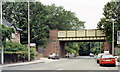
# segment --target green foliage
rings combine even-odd
[[[3,42],[6,41],[6,38],[10,40],[12,32],[13,33],[14,33],[14,29],[10,27],[7,27],[3,25],[0,25],[0,27],[2,31],[2,40]]]
[[[46,46],[49,36],[49,31],[50,29],[67,30],[79,30],[84,28],[84,23],[86,22],[81,21],[80,22],[78,18],[77,18],[73,12],[65,10],[63,7],[58,7],[53,4],[54,5],[48,6],[44,5],[39,2],[30,2],[30,26],[31,34],[30,32],[31,36],[30,35],[31,39],[31,43],[36,43],[36,44],[38,48],[39,46],[44,48]],[[15,24],[15,25],[23,30],[23,31],[21,35],[21,40],[22,44],[27,43],[28,39],[27,33],[28,31],[27,27],[28,27],[27,23],[28,15],[27,17],[28,13],[27,2],[5,2],[7,3],[3,3],[3,18],[10,22]]]
[[[54,4],[50,6],[47,6],[47,7],[49,14],[47,15],[48,19],[48,22],[50,29],[67,30],[74,30],[72,29],[77,30],[85,28],[84,27],[84,23],[86,22],[80,21],[79,20],[75,15],[76,14],[70,11],[65,10],[62,6],[58,7],[57,8]]]
[[[6,44],[4,46],[4,51],[14,52],[23,51],[27,51],[27,47],[26,47],[23,45],[19,43],[15,42],[8,42],[10,41],[6,42]]]
[[[102,52],[103,54],[103,49],[104,51],[103,46],[103,42],[101,42],[101,48],[100,46],[100,42],[91,42],[90,45],[90,52],[95,53],[93,54],[97,54],[100,53],[100,47],[101,49],[101,54]]]
[[[112,30],[113,24],[112,18],[113,20],[114,18],[114,23],[115,27],[114,25],[115,29],[115,33],[114,31],[115,38],[115,42],[114,40],[115,46],[117,46],[117,30],[120,30],[120,23],[119,25],[120,21],[120,1],[116,2],[112,2],[114,1],[110,2],[109,2],[105,5],[103,11],[104,9],[104,14],[103,12],[104,18],[102,18],[99,22],[97,26],[98,26],[98,29],[103,29],[106,34],[107,38],[107,41],[111,43],[109,44],[112,44],[112,31],[113,29]]]
[[[66,43],[65,47],[66,53],[78,53],[79,52],[79,48],[78,43],[68,42],[70,43]]]
[[[30,59],[33,60],[34,60],[36,53],[36,52],[34,48],[30,48]]]
[[[79,42],[79,49],[80,47],[79,51],[79,55],[89,55],[90,49],[90,43],[88,42]]]
[[[100,46],[100,42],[68,42],[70,43],[66,43],[65,46],[66,53],[79,53],[81,55],[89,55],[90,52],[96,54],[100,53],[100,48],[101,48],[101,52],[103,52],[103,42],[101,43],[101,47]]]
[[[119,58],[118,56],[117,61],[120,62],[120,57]]]
[[[118,55],[120,55],[120,44],[116,46],[118,47]]]
[[[7,41],[4,45],[4,53],[9,54],[18,54],[18,58],[27,58],[28,57],[27,54],[28,56],[27,52],[28,48],[25,46],[21,44],[20,43]],[[30,48],[31,61],[32,60],[33,60],[35,56],[35,52],[34,48]]]
[[[3,1],[3,14],[2,12],[3,16],[3,19],[5,19],[11,23],[14,23],[16,27],[18,27],[24,31],[22,32],[21,33],[21,40],[22,40],[26,42],[27,40],[27,36],[28,38],[27,33],[27,28],[28,30],[27,25],[28,27],[27,23],[28,19],[27,21],[28,15],[27,2],[6,2],[4,3]]]

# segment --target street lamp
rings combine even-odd
[[[115,19],[111,19],[112,21],[113,26],[112,37],[112,55],[115,55],[115,51],[114,44],[114,23]],[[117,10],[119,8],[119,4],[116,8]],[[117,0],[119,1],[120,1],[120,0]]]
[[[30,61],[30,21],[29,17],[30,13],[29,8],[29,0],[28,1],[28,61]]]
[[[113,25],[112,30],[112,55],[114,55],[114,23],[115,19],[109,19],[105,21],[108,21],[112,22],[112,27]]]
[[[1,47],[1,63],[3,66],[4,61],[3,56],[3,50],[2,41],[2,37],[0,38],[1,40],[0,39],[1,45],[0,43]],[[1,25],[2,23],[2,0],[1,2]],[[1,31],[1,36],[2,34],[2,29]]]
[[[112,37],[112,55],[116,54],[114,52],[114,23],[115,19],[111,19],[112,21],[113,26]]]

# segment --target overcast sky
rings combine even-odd
[[[96,29],[98,21],[100,21],[100,18],[104,17],[102,13],[103,13],[103,10],[104,6],[106,3],[112,1],[110,0],[38,0],[41,2],[46,5],[56,4],[54,5],[58,6],[62,6],[67,10],[71,10],[69,11],[75,12],[76,16],[78,17],[80,21],[85,21],[86,23],[85,24],[85,28],[88,29]]]

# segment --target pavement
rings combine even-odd
[[[0,65],[0,72],[2,71],[2,65]]]
[[[19,66],[32,64],[39,63],[44,63],[44,61],[40,60],[33,60],[35,61],[25,62],[19,63],[7,64],[3,65],[3,67],[15,66]]]
[[[17,63],[7,64],[6,64],[0,67],[8,67],[11,66],[9,67],[14,66],[19,66],[32,64],[45,63],[56,61],[60,60],[64,60],[66,58],[58,59],[53,59],[43,58],[38,59],[40,60],[35,60],[28,62]]]

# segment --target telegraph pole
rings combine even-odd
[[[3,52],[2,39],[2,29],[0,32],[1,37],[0,35],[0,39],[1,51],[1,63],[3,66],[4,60],[3,56]],[[1,2],[1,25],[2,23],[2,0]]]
[[[29,14],[30,16],[29,7],[29,0],[28,1],[28,61],[30,61],[30,23]]]
[[[1,44],[1,63],[3,66],[4,60],[3,56],[3,52],[2,39],[2,29],[0,33],[1,33],[0,39],[1,41],[0,40]],[[1,2],[1,25],[2,23],[2,0]]]

